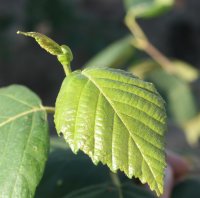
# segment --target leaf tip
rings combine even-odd
[[[18,31],[15,33],[27,36],[27,34],[26,33],[21,31]]]

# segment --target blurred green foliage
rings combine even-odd
[[[135,16],[135,17],[139,17],[148,18],[157,16],[161,14],[166,11],[167,11],[173,6],[174,2],[174,0],[124,0],[125,6],[128,11],[132,12]]]
[[[101,52],[100,52],[92,59],[87,63],[85,64],[87,68],[88,67],[100,67],[104,66],[118,68],[123,68],[126,64],[128,59],[132,58],[134,56],[134,52],[135,50],[131,45],[131,36],[127,36],[127,37],[117,41],[110,45],[105,49]]]

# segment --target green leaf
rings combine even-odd
[[[40,46],[40,47],[44,49],[49,53],[53,55],[57,55],[55,56],[62,54],[62,50],[61,48],[56,42],[49,38],[47,36],[37,32],[24,32],[18,31],[17,34],[22,34],[22,35],[31,37],[35,39],[36,41]]]
[[[187,122],[185,124],[184,122],[183,128],[186,134],[187,139],[190,144],[193,145],[198,144],[200,136],[200,114],[199,114]]]
[[[135,74],[144,79],[148,79],[156,84],[160,92],[166,97],[167,103],[167,109],[171,117],[184,131],[186,135],[188,142],[192,145],[197,144],[200,136],[200,115],[198,115],[198,107],[194,97],[194,93],[193,93],[189,83],[195,81],[199,76],[199,71],[188,64],[184,62],[180,61],[173,61],[174,68],[173,75],[166,72],[162,70],[158,64],[151,60],[144,61],[144,60],[130,67],[129,66],[129,71]]]
[[[198,79],[199,77],[199,71],[191,65],[185,62],[179,60],[175,60],[173,61],[172,62],[173,66],[173,70],[171,75],[173,75],[185,81],[186,82],[190,83]],[[131,66],[130,66],[128,70],[133,73],[144,79],[145,77],[153,71],[161,67],[159,64],[152,60],[141,60],[139,61]]]
[[[134,52],[135,49],[131,46],[131,41],[132,37],[130,36],[129,36],[115,42],[104,49],[100,52],[87,63],[85,64],[87,68],[88,67],[104,67],[105,65],[108,67],[112,67],[119,68],[123,66],[127,61],[128,60],[133,56]]]
[[[163,181],[165,164],[164,143],[164,134],[166,127],[166,116],[164,102],[154,87],[152,83],[145,82],[125,71],[108,68],[90,68],[83,71],[76,71],[72,73],[64,80],[56,102],[55,121],[56,127],[58,134],[63,133],[64,137],[68,143],[73,152],[77,153],[79,149],[83,151],[91,157],[92,161],[96,164],[101,161],[103,164],[107,164],[114,173],[119,169],[125,172],[126,175],[131,178],[133,176],[138,177],[143,183],[148,182],[151,189],[156,191],[159,196],[163,191]]]
[[[142,17],[146,18],[153,17],[159,15],[164,12],[168,10],[173,6],[174,2],[174,0],[124,0],[124,3],[127,10],[128,11],[132,12],[132,14],[136,17]]]
[[[200,74],[199,70],[195,68],[191,65],[185,62],[178,60],[174,61],[173,60],[173,64],[175,68],[175,75],[179,76],[179,77],[187,82],[191,83],[192,82],[198,79],[200,75]]]
[[[47,121],[47,117],[46,113],[41,105],[40,99],[31,91],[23,86],[15,85],[0,89],[0,158],[0,197],[5,198],[29,198],[34,197],[35,190],[43,174],[44,167],[48,156],[49,138]]]
[[[18,31],[17,34],[22,34],[22,35],[34,38],[36,41],[40,46],[40,47],[44,49],[49,53],[53,55],[57,56],[58,61],[62,64],[63,67],[66,74],[72,73],[71,72],[70,64],[73,59],[73,55],[69,47],[65,45],[62,45],[60,46],[54,41],[45,35],[37,32],[24,32]]]

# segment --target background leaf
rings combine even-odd
[[[125,172],[128,177],[134,176],[139,178],[143,183],[148,182],[151,189],[156,191],[159,196],[163,190],[163,180],[165,164],[164,143],[164,134],[166,126],[166,118],[164,102],[152,84],[141,80],[125,71],[106,68],[95,68],[91,69],[87,69],[81,72],[77,71],[72,73],[64,80],[56,102],[55,123],[58,134],[63,133],[64,137],[75,154],[79,149],[83,151],[91,157],[92,161],[96,164],[100,161],[104,164],[107,164],[111,170],[115,172],[119,169]]]
[[[120,68],[124,67],[124,65],[134,54],[135,49],[132,47],[131,42],[132,37],[130,36],[128,36],[110,45],[106,48],[104,49],[100,52],[87,63],[84,65],[87,67],[102,67],[106,66],[109,67]]]
[[[87,156],[80,151],[76,157],[61,138],[51,138],[51,152],[47,164],[43,178],[37,190],[36,194],[36,198],[41,198],[45,197],[52,198],[65,198],[71,197],[75,198],[80,197],[92,198],[105,197],[113,198],[119,197],[119,193],[117,188],[112,181],[110,172],[108,168],[100,164],[98,166],[94,166],[88,156]],[[135,197],[140,198],[152,198],[154,197],[151,193],[146,191],[145,189],[134,183],[134,181],[128,179],[123,175],[119,175],[120,179],[122,183],[122,191],[125,198],[131,198]]]
[[[49,138],[46,112],[42,108],[40,99],[31,91],[23,86],[15,85],[0,89],[0,158],[0,197],[5,198],[17,197],[24,198],[29,198],[34,197],[35,190],[43,174],[45,163],[47,159],[49,142]]]
[[[171,74],[183,80],[188,83],[191,83],[199,78],[199,71],[191,65],[185,62],[178,60],[174,60],[173,62],[172,60],[173,68],[173,74]],[[150,59],[148,61],[148,59],[146,60],[141,60],[135,63],[127,69],[131,72],[132,72],[140,77],[140,78],[145,79],[145,77],[153,71],[157,69],[161,69],[161,66],[157,63],[154,61]]]
[[[124,0],[124,3],[127,10],[132,12],[136,17],[147,17],[145,18],[153,17],[159,15],[164,12],[168,10],[173,6],[174,2],[174,0]]]
[[[58,138],[51,138],[51,152],[47,164],[43,178],[40,184],[36,194],[36,198],[42,197],[55,198],[59,198],[67,194],[82,188],[92,185],[96,185],[105,182],[111,182],[109,171],[107,167],[101,165],[96,167],[92,163],[87,156],[80,152],[76,157],[72,152],[66,144],[66,142],[60,140],[61,138],[58,141]]]
[[[199,114],[193,118],[183,125],[183,127],[185,131],[188,142],[192,145],[197,145],[199,140],[200,134],[200,114]]]
[[[173,64],[175,68],[175,74],[179,77],[187,82],[191,83],[192,82],[198,79],[200,75],[199,70],[194,67],[188,63],[178,60],[174,61],[173,60]]]

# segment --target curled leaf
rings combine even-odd
[[[62,45],[60,46],[54,41],[45,35],[42,34],[37,32],[24,32],[18,31],[17,34],[20,34],[34,38],[39,45],[49,53],[53,55],[57,56],[57,57],[59,61],[63,66],[65,73],[67,74],[71,73],[70,62],[72,61],[73,57],[72,53],[69,47],[65,45]]]
[[[57,55],[56,56],[63,53],[61,48],[56,42],[49,38],[45,35],[37,32],[24,32],[18,31],[17,34],[20,34],[34,38],[39,45],[49,53],[53,55]]]

